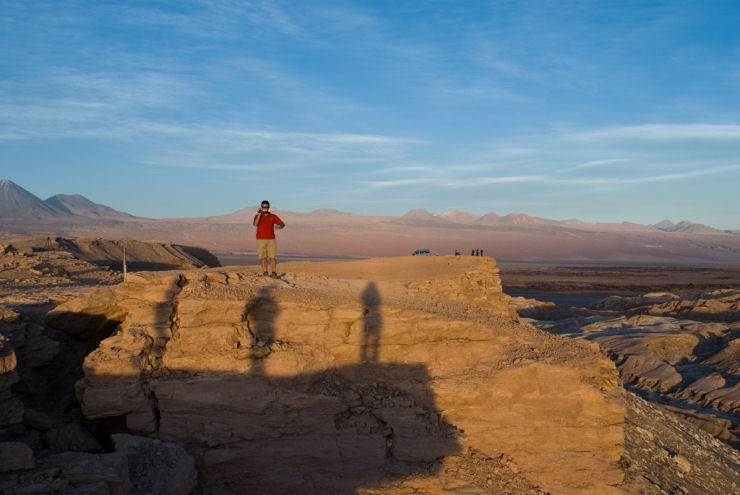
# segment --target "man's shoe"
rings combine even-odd
[[[270,275],[270,277],[275,279],[279,277],[277,275],[276,272],[272,272]]]
[[[266,277],[268,276],[268,272],[266,271],[260,276]]]

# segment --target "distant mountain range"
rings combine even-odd
[[[0,220],[13,222],[46,221],[62,220],[74,217],[80,217],[96,219],[130,219],[135,217],[106,206],[97,204],[80,195],[70,195],[58,194],[45,200],[41,199],[9,180],[0,180]]]
[[[413,210],[401,216],[374,216],[350,214],[328,208],[309,213],[277,212],[289,227],[278,234],[281,253],[367,257],[408,254],[415,249],[427,248],[440,254],[451,254],[456,250],[468,255],[472,249],[483,249],[484,253],[501,259],[520,260],[703,261],[740,261],[740,231],[729,232],[686,221],[675,224],[667,220],[654,225],[630,223],[589,223],[578,220],[558,221],[514,213],[504,216],[491,213],[480,216],[458,211],[436,214],[423,210]],[[152,219],[137,217],[91,201],[80,195],[56,195],[43,200],[9,180],[0,180],[0,236],[6,238],[35,236],[98,237],[113,239],[157,240],[202,246],[216,252],[251,252],[254,248],[254,233],[251,222],[257,207],[249,207],[224,216],[180,219]]]

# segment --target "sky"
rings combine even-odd
[[[740,229],[740,6],[736,1],[546,1],[323,1],[218,0],[76,1],[0,1],[0,175],[44,199],[55,194],[81,194],[91,200],[136,215],[155,218],[224,215],[269,199],[275,209],[303,212],[326,208],[367,215],[401,215],[417,207],[436,213],[458,210],[477,214],[514,212],[560,220],[652,223],[687,220],[723,229]]]

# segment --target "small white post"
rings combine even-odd
[[[126,245],[124,240],[123,251],[123,275],[124,283],[126,280],[127,271],[126,254]]]

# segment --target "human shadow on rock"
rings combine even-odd
[[[274,330],[275,320],[279,314],[280,310],[278,305],[271,295],[273,288],[269,286],[264,286],[259,289],[257,294],[246,303],[242,317],[242,325],[237,329],[235,338],[237,341],[236,345],[247,352],[245,356],[249,358],[250,366],[250,374],[261,376],[265,375],[265,360],[269,354],[274,341],[275,329]]]
[[[246,364],[243,372],[226,372],[209,367],[207,360],[187,369],[162,368],[122,375],[95,375],[95,381],[83,381],[77,388],[88,418],[104,421],[108,416],[123,418],[129,433],[142,434],[183,444],[196,461],[205,492],[234,493],[353,495],[360,490],[415,477],[436,477],[441,467],[441,458],[460,452],[459,429],[444,420],[431,385],[433,380],[425,364],[379,362],[382,327],[378,289],[371,282],[360,299],[364,310],[363,334],[355,344],[362,362],[334,366],[317,371],[280,375],[270,373],[270,359],[296,360],[296,369],[312,368],[301,351],[307,343],[281,342],[275,338],[280,309],[271,285],[263,287],[245,303],[241,323],[235,322],[237,342],[223,343],[225,355],[231,352]],[[157,408],[148,414],[159,421],[145,424],[146,407]],[[65,318],[65,322],[85,322],[85,318]],[[318,352],[325,352],[319,344],[309,344]],[[155,431],[136,430],[154,424]],[[116,398],[126,395],[124,403]]]
[[[363,325],[362,340],[360,360],[361,363],[379,363],[379,356],[380,341],[382,326],[382,318],[380,312],[381,299],[376,284],[371,281],[367,285],[362,294],[363,314]]]

